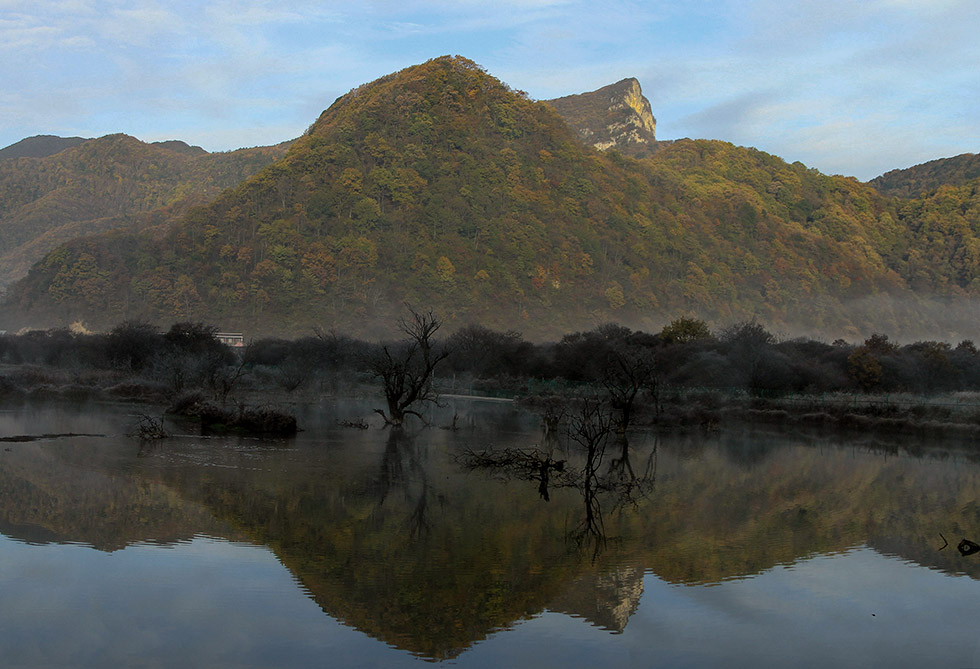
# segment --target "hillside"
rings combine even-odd
[[[31,265],[59,244],[80,236],[121,228],[139,227],[181,216],[193,205],[202,204],[261,169],[285,152],[285,147],[268,147],[213,154],[178,141],[147,144],[127,135],[110,135],[102,138],[84,141],[47,156],[13,158],[0,161],[0,287],[26,274]]]
[[[25,157],[36,158],[41,158],[53,155],[87,141],[84,137],[71,137],[67,138],[50,135],[38,135],[26,138],[6,147],[0,149],[0,160]]]
[[[870,185],[887,195],[904,198],[916,198],[931,192],[944,185],[961,186],[980,178],[980,154],[963,154],[958,156],[930,161],[910,168],[893,170],[870,181]]]
[[[907,229],[912,239],[907,255],[907,278],[912,288],[922,293],[980,295],[980,178],[958,186],[942,185],[927,195],[904,203],[897,214],[900,225]]]
[[[755,317],[782,331],[832,332],[839,336],[881,331],[904,332],[919,306],[908,284],[916,271],[914,248],[923,234],[899,222],[900,203],[853,179],[828,176],[759,151],[710,140],[681,140],[661,146],[652,157],[638,160],[586,146],[550,103],[528,100],[462,57],[442,57],[381,78],[338,99],[283,158],[158,234],[116,233],[72,241],[47,256],[10,292],[11,322],[41,325],[80,320],[99,328],[133,316],[159,322],[198,319],[255,334],[305,334],[314,325],[372,337],[389,331],[406,303],[435,310],[453,327],[474,322],[538,339],[613,320],[652,330],[679,313],[695,313],[718,324]],[[951,295],[969,295],[975,273],[942,284],[942,265],[936,265],[929,283]]]

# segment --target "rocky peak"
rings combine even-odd
[[[656,141],[655,136],[656,123],[649,101],[644,97],[639,82],[634,78],[628,78],[594,91],[544,101],[554,108],[576,132],[582,140],[600,150],[614,148],[629,153],[646,153]]]
[[[624,631],[631,616],[636,612],[643,593],[643,583],[644,571],[641,567],[624,565],[602,572],[590,571],[566,586],[556,599],[549,603],[548,609],[581,617],[595,625],[604,629],[618,633]]]

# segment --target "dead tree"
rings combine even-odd
[[[598,474],[605,452],[607,441],[613,430],[613,419],[598,398],[583,402],[576,414],[571,418],[568,430],[570,439],[583,449],[585,454],[585,462],[580,483],[585,509],[585,517],[576,530],[572,533],[572,537],[581,545],[591,541],[594,545],[593,560],[597,557],[605,541],[605,532],[599,497],[601,485]]]
[[[433,375],[437,365],[449,355],[449,350],[435,350],[434,336],[442,324],[430,311],[422,313],[410,309],[411,318],[400,320],[399,327],[408,338],[398,345],[385,345],[372,364],[372,373],[381,380],[387,405],[387,413],[382,409],[375,409],[385,420],[386,425],[401,426],[408,414],[424,419],[414,407],[437,400],[432,384]]]
[[[488,449],[481,452],[466,451],[457,459],[466,467],[473,470],[482,469],[496,472],[505,478],[515,478],[521,480],[539,480],[538,493],[544,501],[550,501],[550,489],[554,487],[576,487],[577,473],[566,467],[567,460],[555,460],[550,453],[544,453],[536,449],[515,449],[508,448],[498,451]]]
[[[649,389],[656,386],[658,369],[652,352],[644,347],[625,343],[612,349],[607,356],[605,368],[601,381],[608,394],[611,407],[617,412],[616,430],[620,433],[625,433],[631,423],[637,396],[645,389]]]

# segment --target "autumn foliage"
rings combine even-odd
[[[26,323],[64,323],[79,319],[105,327],[122,319],[205,320],[258,334],[291,335],[321,324],[365,337],[389,331],[405,303],[430,305],[453,328],[473,322],[502,331],[518,330],[538,340],[615,319],[654,332],[675,313],[690,313],[715,324],[753,319],[781,329],[859,334],[879,329],[898,331],[912,319],[924,320],[918,301],[923,294],[967,298],[980,292],[980,241],[970,222],[974,198],[968,187],[945,189],[912,201],[891,197],[853,179],[829,176],[759,151],[707,139],[661,143],[652,157],[640,160],[587,148],[553,108],[503,84],[463,57],[443,57],[381,78],[340,97],[279,160],[206,205],[188,211],[175,225],[152,232],[118,232],[72,241],[49,253],[9,294],[8,302]],[[897,299],[911,311],[900,312],[877,300]],[[860,313],[849,306],[867,300]]]

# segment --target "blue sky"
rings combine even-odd
[[[975,0],[724,0],[587,2],[575,0],[394,0],[313,2],[145,0],[0,0],[0,147],[35,134],[98,136],[121,131],[149,141],[177,138],[213,151],[275,143],[299,136],[336,97],[379,76],[444,54],[459,54],[476,61],[501,80],[540,99],[592,90],[630,76],[638,78],[658,120],[658,138],[703,137],[753,146],[827,172],[868,179],[890,169],[980,149],[980,23]]]

